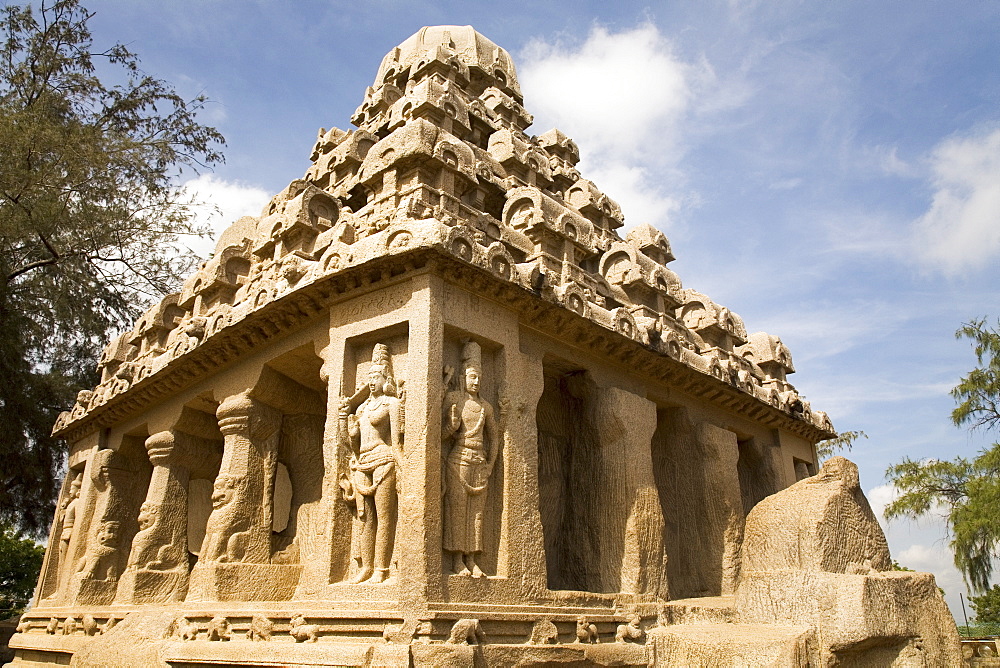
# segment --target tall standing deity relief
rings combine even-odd
[[[340,434],[350,451],[349,473],[341,476],[340,485],[346,501],[353,506],[355,516],[352,534],[351,555],[355,572],[350,582],[382,583],[388,578],[393,555],[398,503],[397,476],[403,461],[402,425],[403,415],[402,401],[397,395],[397,386],[393,377],[388,346],[376,343],[368,373],[368,384],[351,398],[343,397],[340,404],[339,419]]]
[[[444,549],[452,554],[452,571],[458,575],[483,577],[484,573],[477,561],[483,550],[482,537],[488,487],[499,451],[500,441],[493,407],[480,396],[482,365],[482,354],[480,344],[470,341],[464,344],[462,352],[463,375],[459,381],[460,389],[446,393],[443,408],[443,435],[447,456],[444,475]],[[455,371],[450,367],[445,367],[444,374],[446,388],[452,379]],[[451,440],[450,451],[446,446]]]
[[[71,570],[67,563],[71,538],[78,518],[80,502],[80,492],[83,478],[82,473],[74,476],[70,484],[69,489],[59,506],[62,514],[62,524],[59,536],[58,557],[58,581],[55,594],[61,591],[64,578]]]
[[[60,533],[59,554],[59,563],[64,564],[66,560],[70,540],[72,536],[77,517],[77,509],[79,505],[80,492],[82,481],[82,475],[76,475],[71,482],[69,491],[61,504],[62,515],[62,525]]]

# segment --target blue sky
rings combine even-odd
[[[257,213],[266,198],[303,174],[318,127],[347,127],[384,54],[424,24],[470,24],[514,55],[535,135],[556,126],[577,140],[584,157],[581,170],[623,206],[627,226],[650,221],[668,234],[678,260],[671,265],[685,283],[742,315],[750,332],[764,330],[781,336],[792,352],[798,372],[790,380],[841,429],[862,429],[870,436],[847,455],[861,466],[863,484],[877,510],[891,495],[882,472],[898,459],[970,455],[990,441],[952,427],[950,389],[975,361],[967,344],[953,339],[954,330],[974,316],[1000,316],[1000,1],[911,2],[575,2],[214,1],[90,0],[97,47],[122,40],[140,55],[145,71],[173,82],[184,95],[203,93],[212,100],[202,117],[228,137],[227,164],[191,183],[192,190],[217,203],[225,215],[211,219],[216,228],[244,213]],[[958,617],[961,580],[953,569],[941,522],[895,522],[887,528],[894,557],[911,568],[936,572]]]

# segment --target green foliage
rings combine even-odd
[[[24,538],[9,527],[0,527],[0,617],[5,619],[21,612],[31,599],[38,577],[44,555],[44,549],[32,540]]]
[[[934,460],[917,461],[907,458],[887,469],[886,476],[901,493],[886,509],[885,516],[889,519],[905,516],[916,518],[934,512],[941,512],[947,517],[955,563],[973,590],[983,592],[989,588],[995,560],[1000,554],[1000,467],[1000,444],[994,443],[992,447],[982,450],[974,459]],[[972,339],[978,366],[965,376],[952,392],[958,404],[952,415],[955,425],[992,429],[1000,425],[1000,323],[995,327],[988,327],[984,318],[966,324],[956,332],[958,337]]]
[[[205,100],[184,101],[169,84],[141,73],[136,56],[121,44],[94,53],[88,23],[92,16],[75,0],[59,0],[34,12],[30,6],[4,6],[0,18],[0,218],[0,519],[39,536],[51,520],[62,462],[62,449],[49,434],[58,412],[71,406],[75,392],[96,384],[95,366],[103,344],[116,332],[130,326],[146,304],[177,287],[177,276],[190,271],[196,259],[178,248],[178,234],[196,234],[186,202],[174,182],[180,171],[220,161],[221,134],[194,121]],[[104,81],[96,75],[95,62],[108,62]]]
[[[968,625],[958,625],[957,628],[959,633],[962,638],[971,639],[984,639],[1000,637],[1000,623],[987,623],[981,624],[977,623],[973,623]]]
[[[994,585],[980,596],[970,596],[969,599],[971,605],[975,611],[976,621],[982,624],[1000,624],[1000,585]]]
[[[952,414],[953,422],[959,426],[968,425],[974,428],[994,429],[1000,424],[1000,353],[1000,320],[997,328],[989,328],[986,323],[986,319],[982,318],[963,325],[956,333],[956,338],[972,339],[978,366],[962,379],[951,393],[958,403]]]
[[[865,431],[857,430],[855,431],[846,431],[839,433],[836,437],[820,441],[817,445],[817,454],[820,460],[825,460],[843,450],[852,450],[855,441],[860,438],[869,439]]]

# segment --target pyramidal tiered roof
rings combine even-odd
[[[674,259],[667,237],[647,223],[635,226],[622,239],[623,214],[618,204],[578,172],[579,149],[571,139],[555,128],[536,137],[526,133],[533,117],[525,110],[511,55],[468,26],[425,27],[387,54],[351,121],[357,130],[321,129],[306,174],[273,198],[258,217],[242,217],[222,234],[212,257],[174,293],[149,310],[130,331],[109,344],[101,360],[102,382],[92,391],[81,392],[73,409],[59,417],[54,433],[69,435],[78,427],[108,422],[151,398],[174,390],[226,360],[228,352],[248,347],[281,329],[283,322],[320,310],[344,290],[373,279],[356,271],[427,248],[482,269],[521,291],[530,293],[735,389],[830,437],[834,430],[826,414],[812,411],[785,378],[794,371],[789,351],[776,336],[761,332],[748,335],[741,317],[702,294],[687,288],[667,265]]]

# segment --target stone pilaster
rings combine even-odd
[[[295,571],[281,574],[269,572],[282,567],[271,567],[272,498],[278,440],[280,436],[281,416],[280,412],[250,397],[248,392],[226,398],[217,410],[220,430],[224,437],[223,458],[212,496],[213,509],[208,521],[199,561],[192,571],[188,600],[258,600],[262,597],[273,599],[283,591],[296,584],[301,567],[290,567]]]
[[[153,469],[149,487],[139,515],[139,531],[134,537],[127,565],[120,582],[116,597],[117,603],[148,603],[181,600],[186,592],[188,581],[187,510],[187,489],[189,470],[179,461],[183,456],[180,440],[184,437],[169,431],[165,431],[150,436],[144,443]]]
[[[739,573],[739,560],[743,537],[745,515],[743,508],[737,467],[739,454],[736,434],[704,421],[699,426],[697,433],[697,442],[704,456],[703,471],[705,476],[702,482],[706,503],[703,513],[702,531],[709,537],[705,562],[713,594],[729,595],[733,593]]]
[[[117,452],[109,449],[96,450],[85,474],[90,476],[88,495],[88,504],[92,510],[85,518],[86,534],[70,544],[67,554],[80,554],[79,559],[67,558],[67,588],[65,600],[71,603],[102,605],[111,603],[114,598],[123,560],[122,549],[122,520],[124,516],[124,494],[132,477]]]
[[[656,426],[656,405],[643,397],[620,388],[603,388],[596,407],[599,432],[606,474],[617,483],[617,494],[621,500],[617,506],[609,509],[609,515],[614,518],[614,529],[607,532],[616,539],[621,538],[622,552],[615,561],[620,563],[620,591],[631,593],[666,593],[665,552],[663,538],[665,521],[656,488],[650,445]]]

